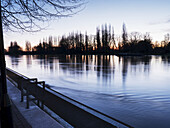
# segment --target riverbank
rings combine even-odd
[[[55,120],[48,115],[48,114],[43,111],[32,102],[30,102],[30,108],[28,109],[26,109],[26,101],[20,102],[21,97],[20,96],[21,93],[19,89],[17,89],[11,81],[7,80],[7,84],[8,94],[12,102],[12,110],[13,114],[14,128],[48,128],[65,128]]]
[[[140,53],[136,52],[135,53],[131,52],[121,52],[117,50],[109,52],[99,52],[93,51],[86,53],[82,52],[78,53],[74,52],[28,52],[24,51],[15,53],[6,52],[5,55],[15,56],[26,55],[109,55],[124,56],[138,56],[153,55],[170,55],[170,53],[160,53],[154,52],[144,53],[138,52]]]

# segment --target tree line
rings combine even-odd
[[[117,36],[114,32],[114,27],[106,24],[96,28],[96,34],[94,35],[88,35],[86,31],[85,35],[80,32],[74,32],[70,33],[66,36],[67,35],[63,35],[58,41],[58,45],[54,45],[54,40],[52,36],[49,37],[48,41],[44,39],[44,40],[37,45],[32,47],[30,42],[27,41],[25,45],[25,50],[18,45],[16,41],[11,43],[6,52],[8,54],[113,54],[128,55],[133,54],[131,55],[144,54],[166,54],[170,53],[170,34],[166,34],[164,40],[160,42],[159,44],[157,40],[154,44],[152,41],[152,38],[149,33],[142,34],[138,32],[131,32],[129,35],[127,32],[126,26],[127,25],[123,24],[122,29],[122,34],[121,36]]]

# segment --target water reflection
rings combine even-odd
[[[19,59],[18,58],[22,57],[20,56],[11,56],[11,61],[12,67],[17,67],[19,63]]]
[[[136,74],[136,72],[142,72],[148,75],[149,75],[150,68],[150,64],[152,59],[152,56],[134,57],[118,57],[110,55],[59,55],[55,56],[47,55],[28,55],[24,56],[12,56],[10,58],[13,69],[15,64],[16,68],[20,63],[19,59],[20,60],[24,61],[23,57],[25,58],[26,63],[28,70],[32,66],[39,66],[44,70],[48,70],[52,73],[59,69],[60,70],[61,70],[65,73],[70,73],[68,74],[79,76],[79,77],[85,74],[87,78],[89,74],[90,73],[96,73],[98,80],[102,80],[103,83],[107,85],[107,83],[111,83],[114,79],[116,67],[121,70],[122,77],[122,81],[123,85],[125,85],[128,74]],[[170,57],[161,56],[163,63],[170,63]],[[36,64],[32,64],[34,60],[38,60]]]
[[[37,77],[40,80],[45,80],[47,84],[52,85],[53,88],[62,93],[97,109],[113,117],[124,121],[133,126],[140,127],[160,127],[169,123],[170,116],[168,115],[170,112],[169,108],[170,106],[170,85],[169,87],[170,79],[170,56],[160,56],[120,57],[109,55],[62,55],[52,56],[46,55],[42,56],[34,55],[32,56],[22,56],[14,57],[6,56],[7,67],[11,68],[31,78]],[[160,119],[162,124],[160,126]]]
[[[119,64],[123,63],[122,64],[122,72],[123,84],[125,84],[126,80],[126,79],[128,72],[136,74],[136,72],[138,72],[137,70],[141,71],[139,72],[144,72],[146,76],[147,73],[149,76],[150,65],[152,57],[150,56],[145,56],[143,57],[119,57]]]
[[[31,55],[27,55],[26,58],[27,68],[31,68],[32,62],[32,56]]]
[[[162,56],[162,61],[166,66],[166,64],[170,64],[170,56]]]

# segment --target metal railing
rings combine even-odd
[[[21,91],[21,103],[23,100],[25,95],[26,97],[26,108],[29,108],[29,102],[33,100],[37,100],[38,105],[43,109],[44,105],[50,109],[52,111],[58,115],[73,126],[73,127],[77,127],[86,128],[86,127],[91,128],[100,128],[108,127],[106,128],[120,127],[125,127],[123,128],[132,127],[116,119],[98,111],[79,102],[58,92],[47,87],[44,81],[39,81],[35,78],[31,79],[8,68],[7,69],[6,71],[9,78],[16,82],[17,86]]]

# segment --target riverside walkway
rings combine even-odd
[[[20,90],[15,87],[13,83],[11,83],[7,78],[7,84],[8,94],[11,100],[11,104],[13,119],[14,128],[63,128],[63,126],[57,122],[57,121],[52,118],[46,113],[43,111],[33,103],[30,104],[30,108],[28,109],[26,109],[25,102],[20,102]]]
[[[13,121],[14,128],[32,128],[30,124],[28,122],[23,116],[14,103],[11,101],[11,107],[12,111]]]

